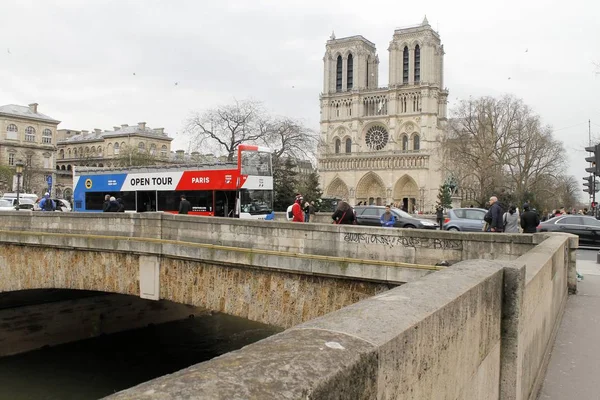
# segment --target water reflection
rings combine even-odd
[[[0,399],[23,400],[74,400],[97,399],[143,382],[181,369],[242,347],[278,332],[277,328],[239,318],[221,314],[215,314],[119,333],[34,351],[24,354],[0,359]]]

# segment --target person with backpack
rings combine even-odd
[[[50,197],[49,193],[45,193],[44,198],[41,200],[39,205],[42,211],[55,211],[56,209],[56,205],[52,199],[50,199]]]
[[[345,201],[339,201],[337,205],[336,211],[332,214],[333,224],[356,224],[356,219],[354,211],[352,207]]]
[[[296,194],[296,198],[291,210],[292,214],[292,222],[304,222],[304,215],[302,207],[302,204],[303,198],[301,194]]]
[[[520,224],[523,230],[523,233],[536,233],[537,227],[540,223],[540,219],[538,215],[534,210],[530,210],[530,206],[527,202],[523,206],[524,211],[521,216],[520,220]]]

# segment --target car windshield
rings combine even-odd
[[[395,213],[399,215],[400,217],[405,218],[414,218],[411,215],[404,211],[400,209],[396,208],[394,208]]]
[[[12,205],[12,203],[10,201],[2,199],[0,199],[0,207],[11,207]]]

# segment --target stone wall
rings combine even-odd
[[[243,398],[278,399],[448,399],[474,400],[487,399],[535,399],[553,341],[553,336],[560,321],[569,287],[567,283],[569,274],[574,272],[573,253],[577,247],[577,238],[569,235],[548,235],[540,246],[513,261],[469,260],[453,266],[293,328],[239,350],[140,385],[109,397],[113,399],[161,399],[198,398],[222,399]]]
[[[53,232],[150,238],[279,251],[294,253],[432,265],[444,260],[451,263],[469,259],[494,259],[513,260],[534,247],[539,242],[530,234],[491,235],[486,233],[469,233],[426,230],[394,229],[353,225],[305,224],[286,222],[228,219],[157,213],[129,214],[75,213],[14,213],[6,212],[0,214],[4,224],[4,230],[25,230],[41,232]]]

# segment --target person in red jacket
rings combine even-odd
[[[302,204],[303,198],[301,194],[297,194],[296,197],[295,202],[292,207],[292,211],[293,217],[292,222],[304,222],[304,214],[302,208]]]

